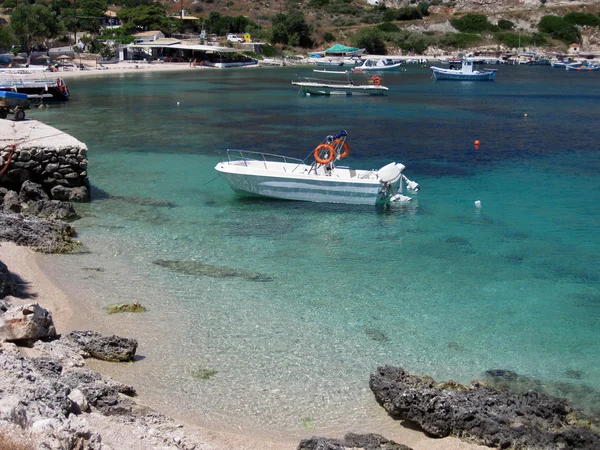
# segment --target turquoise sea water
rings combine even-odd
[[[600,81],[598,73],[568,72],[548,67],[500,67],[496,82],[433,82],[427,68],[406,65],[406,71],[383,76],[390,96],[382,98],[299,97],[290,82],[294,75],[311,75],[311,68],[254,69],[112,76],[70,81],[71,102],[28,114],[73,135],[88,145],[94,201],[77,207],[83,218],[75,224],[89,254],[53,257],[50,271],[88,305],[77,313],[90,315],[104,333],[123,331],[140,341],[140,360],[123,370],[120,379],[135,384],[141,393],[204,423],[212,421],[273,432],[304,433],[309,423],[319,428],[351,429],[378,418],[368,383],[369,374],[380,364],[396,364],[416,373],[463,382],[481,378],[487,369],[507,369],[537,380],[540,387],[572,398],[578,408],[600,411],[600,170],[599,145]],[[383,212],[369,208],[239,198],[213,170],[225,148],[265,151],[304,158],[324,136],[346,128],[352,153],[346,162],[358,168],[378,168],[391,161],[404,162],[407,176],[422,185],[412,202]],[[219,278],[181,273],[152,263],[157,260],[181,260],[263,274],[273,281],[254,282],[242,277]],[[101,307],[122,301],[140,301],[150,310],[143,315],[103,316]],[[193,379],[194,369],[217,370],[210,380]],[[176,404],[163,398],[167,390]]]

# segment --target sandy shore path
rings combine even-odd
[[[11,243],[1,242],[0,247],[0,258],[14,275],[20,278],[25,295],[20,298],[10,297],[12,302],[37,302],[52,312],[57,332],[62,333],[77,329],[93,329],[93,324],[85,322],[85,318],[73,313],[79,308],[77,298],[70,298],[44,273],[44,265],[51,263],[52,255],[38,254],[29,249]],[[186,422],[185,427],[186,433],[203,443],[202,450],[296,450],[299,438],[291,436],[287,439],[257,433],[253,434],[231,432],[232,424],[224,424],[223,430],[207,429]],[[380,430],[351,430],[358,433],[377,433],[395,441],[409,446],[415,450],[482,450],[488,447],[465,443],[456,438],[434,439],[429,438],[419,431],[404,427],[398,422],[390,419],[390,423]],[[111,442],[114,449],[137,449],[134,433],[127,429],[126,425],[107,418],[97,417],[90,417],[90,422],[103,431],[107,443]],[[99,364],[95,369],[110,377],[111,373],[110,364]],[[343,435],[326,437],[343,438]]]

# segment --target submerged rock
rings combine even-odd
[[[110,314],[126,312],[132,312],[137,313],[142,312],[146,312],[146,308],[141,304],[136,302],[136,303],[123,304],[119,304],[109,305],[105,308],[107,313]]]
[[[369,434],[359,435],[361,434],[347,433],[343,440],[333,439],[321,437],[313,437],[309,439],[302,440],[296,450],[412,450],[411,448],[387,439],[381,435],[373,434]]]
[[[272,277],[259,273],[246,271],[241,269],[234,269],[206,264],[191,260],[155,260],[154,264],[167,268],[176,272],[188,275],[196,275],[207,276],[217,278],[223,278],[236,277],[245,279],[250,281],[265,282],[273,281]]]
[[[436,384],[432,378],[415,376],[398,367],[383,366],[370,376],[370,387],[379,403],[395,418],[416,423],[427,433],[436,437],[445,437],[451,435],[472,440],[491,447],[506,449],[569,449],[590,450],[600,448],[600,436],[587,428],[572,426],[574,412],[565,400],[532,391],[519,395],[493,389],[476,383],[467,388],[456,383]]]

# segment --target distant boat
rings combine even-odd
[[[374,72],[383,71],[395,71],[399,69],[402,63],[398,62],[395,62],[389,59],[365,59],[362,64],[354,68],[353,71],[355,72],[376,71]]]
[[[600,65],[596,64],[585,64],[577,63],[575,64],[567,64],[564,68],[568,71],[579,71],[583,72],[596,71],[600,70]]]
[[[334,79],[320,79],[308,77],[298,77],[292,81],[292,84],[300,87],[300,92],[306,95],[365,95],[380,96],[387,95],[388,88],[381,85],[381,78],[375,75],[370,78],[368,83],[360,84],[356,84],[351,77],[349,72],[342,72],[338,71],[327,72],[323,71],[322,73],[342,74],[346,75],[345,79],[336,80]]]
[[[463,60],[461,68],[456,68],[451,65],[449,69],[435,67],[431,67],[435,80],[447,80],[470,81],[493,81],[495,78],[497,70],[496,69],[478,70],[474,70],[472,61],[468,60]]]

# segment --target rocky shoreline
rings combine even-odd
[[[55,327],[51,312],[42,307],[44,299],[22,289],[23,282],[0,260],[0,448],[17,449],[190,449],[211,450],[215,448],[168,418],[134,402],[135,388],[114,381],[85,367],[85,359],[94,358],[119,363],[134,362],[137,344],[134,339],[115,336],[103,336],[93,331],[73,331],[63,334]],[[437,383],[429,377],[417,377],[398,367],[385,366],[377,368],[370,378],[369,385],[377,401],[393,418],[411,423],[429,436],[439,438],[453,436],[491,448],[514,449],[600,449],[600,438],[591,424],[582,420],[566,401],[532,390],[514,394],[477,381],[466,387],[454,382]],[[48,253],[71,252],[78,247],[75,230],[67,221],[76,220],[77,214],[71,201],[89,201],[86,146],[50,127],[29,123],[21,131],[0,121],[0,130],[7,129],[18,138],[12,139],[5,133],[0,141],[0,240]],[[342,439],[315,437],[300,441],[297,450],[411,450],[406,446],[379,435],[349,433]],[[161,262],[174,270],[214,270],[214,268],[178,266]],[[31,141],[31,130],[44,130],[44,134]],[[121,433],[115,437],[115,429]]]

